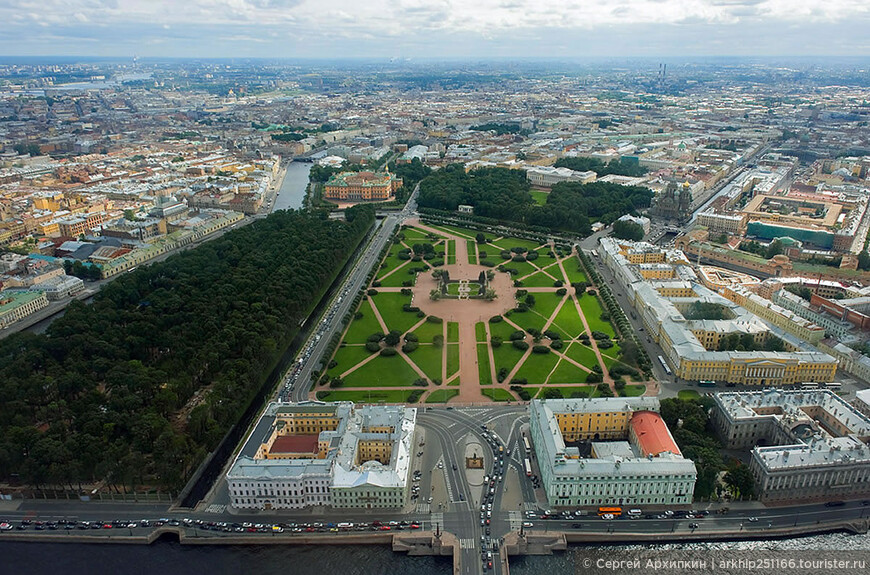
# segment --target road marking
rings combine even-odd
[[[460,549],[474,549],[476,541],[472,538],[461,538],[460,541]]]
[[[416,512],[419,513],[429,513],[430,511],[430,504],[426,503],[427,504],[417,504],[416,507]]]
[[[509,511],[509,516],[510,528],[513,532],[513,530],[519,530],[523,522],[522,514],[518,511],[513,511]]]
[[[205,511],[207,513],[221,514],[225,512],[226,509],[226,505],[212,504],[207,507]]]

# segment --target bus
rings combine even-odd
[[[532,473],[532,470],[530,461],[528,457],[527,456],[524,460],[524,465],[527,477],[531,477]]]
[[[531,452],[530,445],[528,437],[524,434],[523,435],[523,442],[526,453],[530,453]]]
[[[819,386],[819,384],[815,382],[803,382],[799,384],[802,389],[817,389]]]
[[[601,516],[608,514],[615,516],[613,517],[618,517],[622,515],[622,507],[599,507],[598,515]]]
[[[836,382],[829,382],[823,385],[829,390],[834,390],[834,391],[843,389],[842,388],[842,383]]]
[[[699,387],[716,387],[716,382],[714,381],[703,381],[703,380],[698,382]]]
[[[658,359],[663,367],[667,375],[672,375],[672,371],[671,370],[667,364],[663,356],[659,355]]]

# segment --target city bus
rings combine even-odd
[[[714,381],[699,381],[698,384],[701,387],[716,387],[716,382]]]
[[[819,386],[819,384],[815,382],[803,382],[799,384],[802,389],[817,389]]]
[[[524,460],[524,465],[527,477],[531,477],[532,473],[532,470],[530,461],[528,457],[527,456]]]
[[[530,445],[528,437],[524,434],[523,435],[523,442],[526,453],[530,453],[531,452]]]
[[[663,356],[659,355],[658,359],[663,367],[667,375],[672,375],[672,371],[671,370],[667,364]]]
[[[598,514],[600,516],[609,514],[615,516],[613,517],[618,517],[622,515],[622,507],[599,507]]]
[[[841,390],[842,388],[842,383],[836,382],[829,382],[823,385],[827,388],[826,389],[835,391],[837,390]]]

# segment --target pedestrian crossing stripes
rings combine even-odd
[[[509,511],[509,515],[510,529],[513,530],[519,530],[522,524],[523,520],[522,514],[518,511]]]
[[[220,514],[224,513],[226,509],[226,505],[212,504],[207,507],[205,511],[207,513]]]
[[[430,511],[430,504],[426,503],[427,504],[417,504],[416,507],[416,512],[419,513],[429,513]]]
[[[472,538],[461,538],[460,541],[460,549],[475,549],[475,540]]]

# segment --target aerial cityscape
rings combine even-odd
[[[351,4],[342,1],[94,2],[57,0],[37,9],[22,1],[0,8],[8,26],[0,58],[0,540],[9,571],[146,573],[231,572],[354,573],[727,572],[866,573],[870,562],[870,56],[866,33],[870,10],[863,2],[630,2],[612,10],[606,3],[519,2]]]

